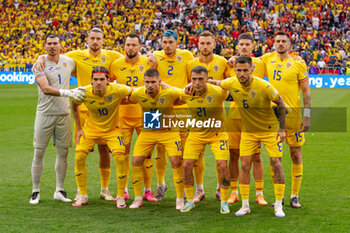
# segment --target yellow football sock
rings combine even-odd
[[[217,173],[216,172],[217,176],[217,184],[220,184],[220,176],[219,171],[217,165],[217,163],[215,163],[215,165]]]
[[[303,172],[303,164],[294,164],[293,162],[292,167],[291,175],[292,177],[292,195],[298,195],[299,193],[302,180]]]
[[[193,201],[194,199],[194,187],[193,185],[191,186],[185,186],[184,189],[186,196],[187,200],[189,201]]]
[[[285,184],[274,184],[274,188],[275,196],[276,201],[282,201],[284,194],[285,188]]]
[[[106,168],[100,167],[99,169],[100,173],[101,187],[102,188],[104,188],[108,189],[110,180],[111,168]]]
[[[163,183],[165,183],[165,177],[166,169],[168,161],[166,156],[166,152],[164,146],[162,145],[157,145],[156,147],[155,164],[156,168],[157,182],[158,184]]]
[[[144,178],[144,187],[151,188],[152,179],[153,171],[153,161],[151,156],[150,158],[146,158],[144,162],[143,168]]]
[[[257,192],[263,192],[264,181],[262,180],[255,180],[256,193]]]
[[[235,191],[238,192],[238,179],[231,179],[230,183],[231,191]]]
[[[77,185],[81,195],[87,195],[87,177],[86,158],[89,155],[83,152],[76,152],[75,157],[75,177]]]
[[[204,156],[202,152],[202,156],[200,156],[194,166],[194,174],[196,185],[203,185],[204,174],[205,166]]]
[[[173,168],[173,179],[176,192],[177,199],[178,198],[183,198],[184,192],[183,175],[183,167],[181,166],[177,168]]]
[[[116,166],[116,171],[117,189],[117,196],[119,197],[123,197],[125,189],[126,183],[126,174],[125,159],[125,155],[123,154],[119,154],[117,155],[113,154],[114,159]]]
[[[127,187],[128,185],[129,180],[130,166],[130,155],[129,153],[125,155],[125,163],[126,175],[126,179],[125,183]]]
[[[270,165],[270,173],[272,181],[272,184],[274,184],[274,171],[272,165]]]
[[[249,199],[250,185],[251,184],[239,184],[239,187],[241,195],[241,199],[243,200],[247,200]]]
[[[134,192],[135,198],[136,196],[140,196],[142,195],[142,191],[143,173],[143,166],[133,166],[132,169],[132,180]]]
[[[226,187],[220,186],[221,194],[221,201],[226,202],[228,201],[230,189],[228,188],[230,187]]]

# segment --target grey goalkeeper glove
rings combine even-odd
[[[78,88],[69,90],[65,89],[59,89],[60,95],[61,96],[66,97],[70,97],[78,101],[80,101],[84,100],[85,96],[85,93],[84,95],[83,91],[87,91],[83,88],[79,87]]]

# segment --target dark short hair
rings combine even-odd
[[[98,67],[93,67],[92,73],[91,75],[91,79],[95,73],[101,73],[105,74],[105,75],[108,80],[109,74],[109,73],[108,69],[102,66],[96,66]]]
[[[198,74],[202,73],[202,72],[206,74],[207,77],[208,75],[208,70],[203,66],[198,66],[194,67],[191,71],[191,73],[195,73]]]
[[[48,38],[58,38],[60,43],[61,41],[61,39],[58,35],[54,34],[50,34],[48,35],[47,35],[45,39],[45,43],[46,43]]]
[[[146,76],[149,77],[159,77],[160,75],[158,70],[153,68],[149,68],[151,69],[147,69],[144,74],[145,78]]]
[[[284,31],[278,31],[275,36],[275,37],[279,35],[286,36],[287,36],[290,41],[290,37],[288,33]]]
[[[250,57],[244,56],[239,56],[235,61],[236,64],[243,64],[248,63],[251,67],[252,65],[252,59]]]
[[[253,36],[249,33],[243,33],[239,35],[238,40],[238,41],[242,39],[247,39],[252,41],[253,43],[254,41],[254,40]]]
[[[90,30],[87,34],[88,34],[88,35],[93,32],[97,33],[101,33],[104,39],[104,33],[100,28],[96,27],[95,27],[91,29]]]
[[[128,34],[125,38],[125,42],[127,38],[137,38],[140,45],[142,43],[140,37],[135,33],[132,33]]]

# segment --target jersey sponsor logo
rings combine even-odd
[[[177,56],[176,57],[177,61],[180,62],[182,61],[182,57],[183,56],[179,55]]]
[[[143,101],[142,99],[142,102],[146,102],[147,100],[148,99],[144,99]]]
[[[287,62],[286,64],[286,68],[290,68],[292,65],[292,63],[291,62]]]
[[[240,91],[238,89],[234,89],[234,92],[237,93]]]
[[[111,95],[109,96],[107,96],[107,100],[109,103],[113,102],[113,96]]]
[[[258,93],[254,90],[251,90],[250,93],[251,98],[255,98],[257,94]]]
[[[166,59],[165,58],[161,58],[158,60],[162,61]]]
[[[145,69],[144,65],[139,65],[139,71],[142,73],[144,70]]]
[[[102,63],[105,64],[106,62],[106,58],[107,60],[106,56],[101,56],[101,58],[100,58]]]
[[[218,72],[219,68],[219,65],[215,64],[214,66],[213,64],[213,68],[214,72]]]
[[[91,101],[90,104],[96,103],[95,102],[95,101]]]
[[[90,58],[83,58],[84,61],[86,61]]]
[[[161,127],[161,114],[158,109],[157,111],[145,111],[143,114],[143,128],[146,129],[160,129]]]
[[[271,63],[276,63],[276,61],[271,61]]]
[[[53,70],[54,67],[52,66],[53,67],[49,67],[48,70],[49,71]]]
[[[207,102],[210,104],[213,102],[213,96],[209,95],[206,97]]]
[[[126,68],[122,68],[119,70],[123,71],[127,69]]]
[[[158,99],[160,103],[160,104],[164,104],[165,102],[165,98],[163,95],[162,97],[158,97],[160,98]]]

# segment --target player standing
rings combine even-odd
[[[143,80],[144,72],[151,67],[148,63],[148,59],[146,56],[140,55],[141,45],[141,40],[137,35],[132,33],[125,37],[125,50],[126,56],[113,61],[110,68],[111,81],[116,80],[117,83],[133,87],[143,86]],[[127,175],[126,185],[128,184],[128,180],[130,167],[129,159],[130,147],[134,129],[139,136],[142,128],[142,110],[140,105],[136,104],[131,104],[127,105],[121,105],[119,108],[119,126],[122,130],[124,139],[125,147]],[[151,191],[151,186],[153,170],[153,165],[151,155],[145,159],[144,166],[144,192],[143,199],[150,201],[157,201],[152,192]],[[126,186],[124,195],[125,199],[129,199],[128,190]]]
[[[303,174],[302,153],[301,147],[305,144],[304,132],[308,130],[310,126],[310,115],[311,99],[307,68],[306,63],[302,60],[296,60],[288,53],[291,46],[290,38],[288,33],[281,31],[276,34],[274,45],[276,52],[265,54],[262,58],[265,64],[268,78],[270,83],[277,89],[288,107],[288,113],[286,116],[286,142],[290,147],[290,153],[292,160],[292,184],[290,204],[293,208],[300,208],[301,206],[299,202],[299,193]],[[304,108],[304,115],[302,119],[301,113],[300,88],[302,92]]]
[[[51,137],[53,135],[53,141],[56,146],[57,154],[55,167],[56,173],[56,190],[54,194],[54,199],[66,202],[71,202],[63,188],[66,173],[68,150],[72,143],[71,136],[71,127],[69,102],[69,98],[61,98],[58,96],[69,97],[80,100],[85,96],[80,90],[69,90],[69,85],[71,73],[75,71],[75,64],[73,60],[60,54],[61,45],[60,38],[56,35],[49,35],[45,40],[44,46],[48,53],[43,71],[34,70],[34,74],[38,87],[38,101],[34,129],[34,137],[33,141],[34,151],[34,156],[31,171],[32,175],[33,191],[29,203],[34,204],[38,204],[40,200],[40,191],[39,187],[43,166],[45,151]]]
[[[186,69],[187,63],[194,58],[192,53],[187,50],[177,49],[179,44],[178,39],[177,33],[171,30],[167,30],[162,37],[162,51],[157,51],[153,53],[156,57],[158,61],[157,69],[163,82],[167,83],[168,85],[180,88],[184,88],[188,83],[188,79]],[[167,159],[165,155],[165,150],[163,146],[157,144],[156,151],[155,162],[156,168],[158,188],[157,189],[157,194],[156,196],[158,200],[164,200],[164,194],[167,189],[164,178],[167,164]],[[174,106],[174,115],[187,115],[188,113],[187,105]],[[182,148],[184,148],[186,140],[188,133],[188,131],[184,129],[180,129],[180,133],[181,141]]]

